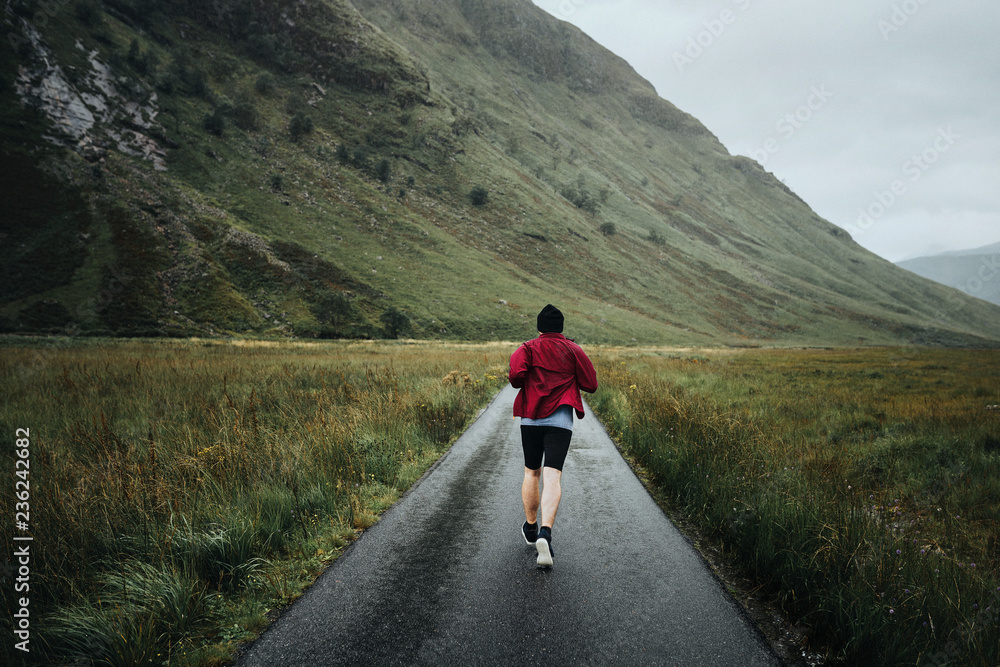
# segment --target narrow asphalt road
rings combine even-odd
[[[353,544],[237,661],[239,667],[309,665],[713,665],[781,665],[777,658],[704,565],[694,549],[663,514],[622,459],[600,423],[591,414],[578,421],[563,476],[563,496],[553,533],[554,566],[546,571],[535,568],[536,551],[524,543],[519,530],[524,517],[519,494],[523,470],[518,430],[510,412],[515,391],[507,386],[429,474]]]

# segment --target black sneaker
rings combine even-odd
[[[538,532],[538,528],[537,524],[528,524],[526,520],[522,526],[522,534],[527,545],[534,545],[536,542]]]
[[[536,563],[539,568],[546,568],[552,566],[554,553],[551,546],[552,538],[550,528],[543,527],[539,530],[535,544],[538,555]]]

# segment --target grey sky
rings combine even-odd
[[[1000,3],[996,0],[846,0],[796,3],[772,0],[532,0],[544,10],[575,25],[627,61],[669,101],[702,121],[732,153],[751,156],[789,185],[823,217],[848,230],[859,244],[892,261],[943,251],[976,247],[1000,241],[1000,45]]]

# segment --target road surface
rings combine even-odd
[[[537,570],[535,549],[525,544],[519,530],[524,517],[519,494],[523,468],[518,429],[511,415],[515,390],[507,386],[432,470],[332,565],[238,660],[237,666],[404,665],[781,665],[778,659],[704,565],[694,549],[654,503],[591,413],[577,424],[563,476],[563,496],[553,533],[554,567]]]

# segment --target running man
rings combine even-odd
[[[562,335],[564,320],[563,314],[550,303],[537,316],[538,337],[522,344],[512,355],[510,361],[509,380],[513,387],[520,389],[514,401],[513,415],[521,418],[520,426],[525,469],[522,487],[522,497],[526,519],[521,529],[526,543],[536,545],[538,567],[551,567],[553,562],[552,529],[561,496],[561,476],[573,431],[574,415],[582,419],[585,415],[580,391],[596,392],[598,385],[593,365],[580,346]],[[539,508],[541,512],[541,527],[537,524]],[[539,493],[539,481],[544,487]]]

